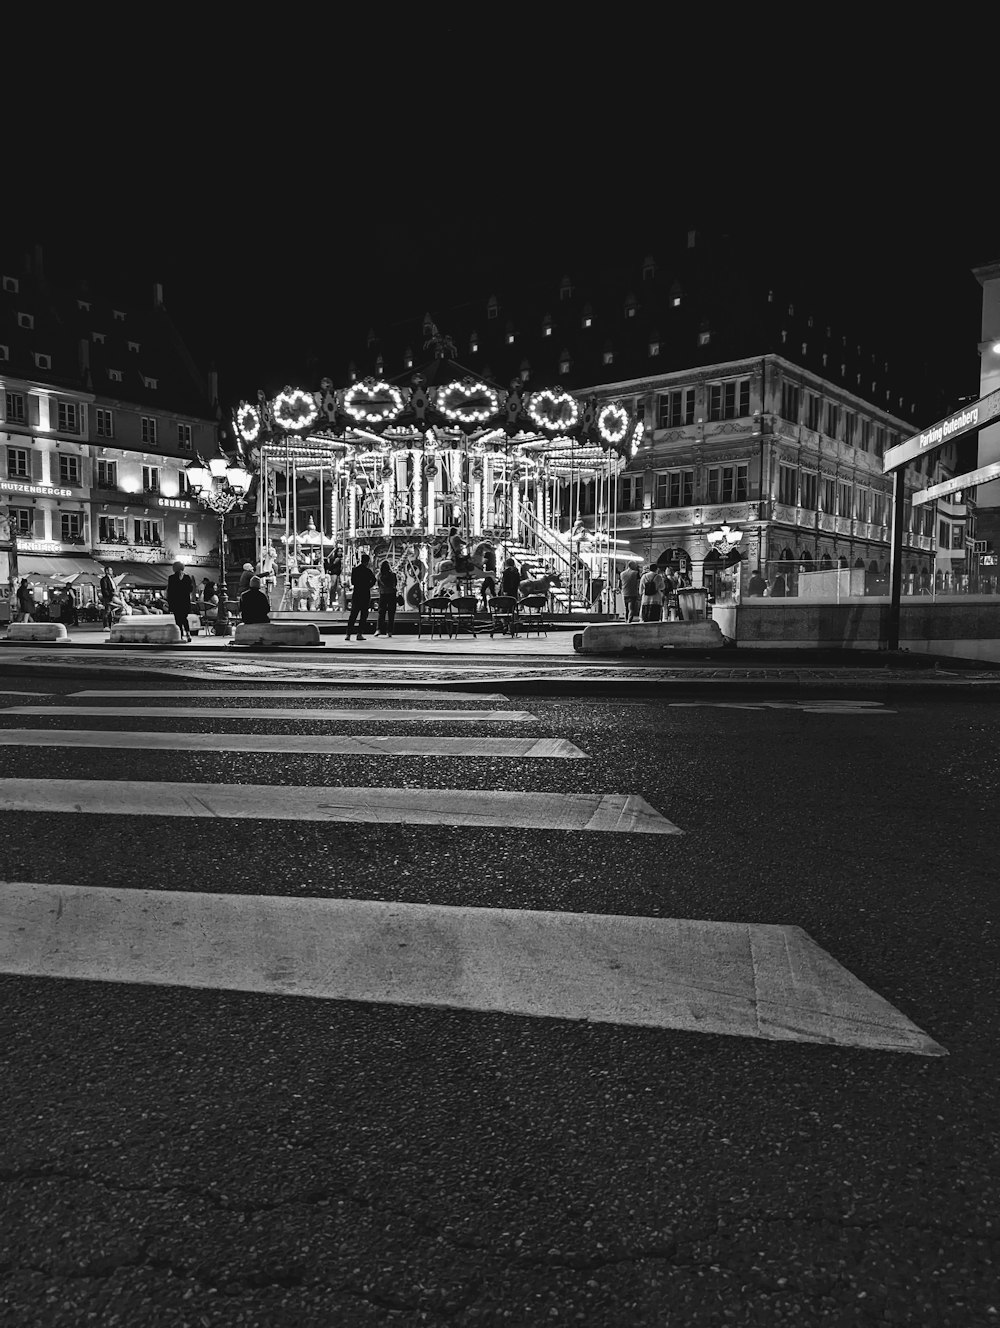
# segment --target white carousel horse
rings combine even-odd
[[[538,578],[522,580],[519,586],[519,594],[522,598],[529,595],[543,595],[548,597],[552,586],[555,582],[555,578],[547,573]]]
[[[321,567],[311,567],[303,570],[299,576],[292,593],[293,602],[297,605],[305,599],[307,611],[316,612],[329,599],[330,577]]]

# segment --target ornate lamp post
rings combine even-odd
[[[200,504],[219,518],[219,602],[214,631],[218,636],[229,636],[231,632],[227,602],[224,541],[225,537],[225,517],[236,507],[244,507],[251,480],[251,474],[239,463],[232,463],[225,457],[215,457],[206,465],[200,461],[190,463],[186,468],[189,484]]]

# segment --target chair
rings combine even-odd
[[[496,632],[514,637],[516,630],[517,608],[517,600],[512,596],[500,596],[489,599],[489,609],[491,616],[490,636],[491,640]]]
[[[486,625],[477,621],[476,614],[477,598],[460,596],[450,600],[450,624],[456,635],[463,630],[474,636]]]
[[[540,594],[534,594],[522,597],[518,603],[517,629],[527,634],[533,629],[540,635],[543,631],[547,636],[547,628],[550,622],[547,606],[547,596]]]
[[[425,599],[419,608],[417,630],[418,639],[421,635],[425,624],[432,639],[436,627],[441,635],[447,634],[451,636],[451,616],[450,612],[451,600],[445,596],[437,596]]]

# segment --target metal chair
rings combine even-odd
[[[491,617],[490,635],[492,639],[496,632],[514,637],[516,631],[517,609],[517,599],[512,596],[499,596],[489,600],[489,609]]]
[[[451,635],[451,600],[445,596],[436,596],[424,600],[419,609],[418,615],[417,634],[420,639],[425,625],[431,638],[436,628],[441,635]]]
[[[450,600],[450,625],[456,635],[464,630],[474,636],[486,625],[477,620],[476,613],[477,599],[473,596],[460,596]]]
[[[547,628],[550,623],[547,605],[547,596],[540,594],[535,594],[522,597],[518,603],[517,630],[527,633],[534,630],[539,634],[543,633],[547,634]]]

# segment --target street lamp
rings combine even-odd
[[[251,480],[251,474],[239,463],[231,463],[226,457],[214,457],[206,464],[200,461],[190,463],[185,467],[189,486],[202,506],[216,515],[219,521],[219,601],[214,630],[215,635],[228,637],[231,633],[227,602],[225,563],[225,517],[236,507],[244,507]]]

